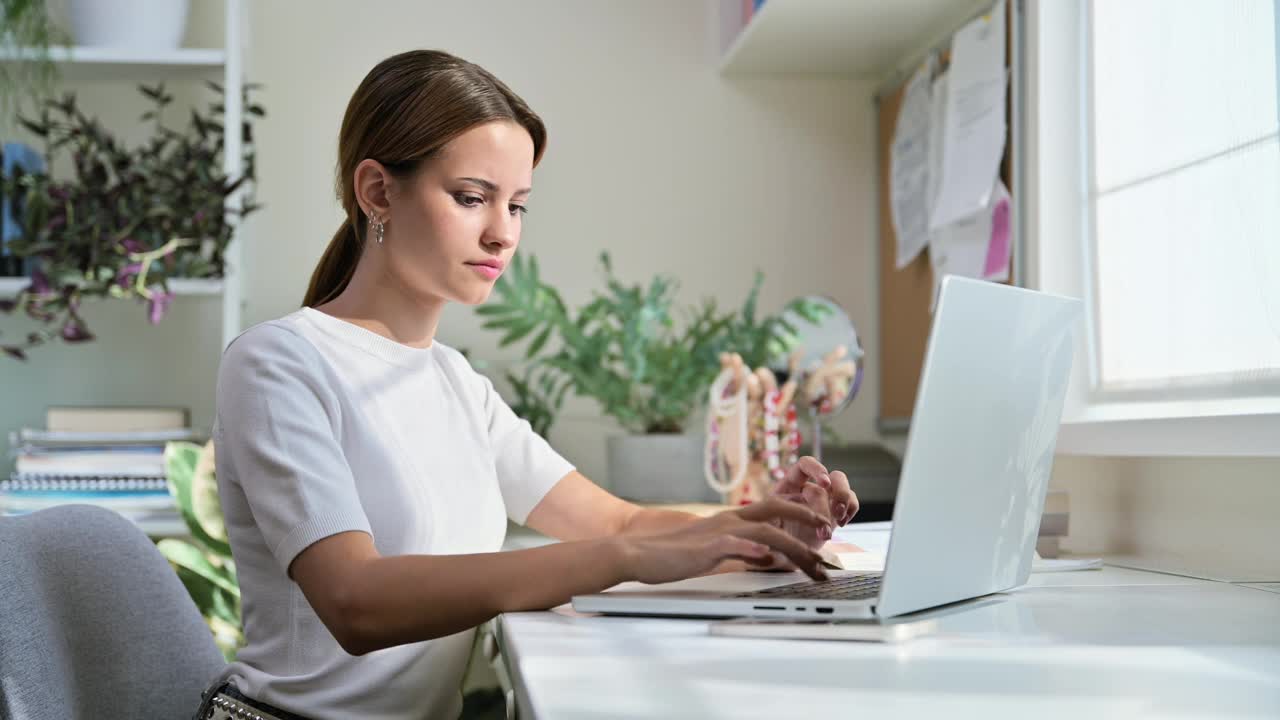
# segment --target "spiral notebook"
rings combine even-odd
[[[14,473],[6,480],[0,478],[0,493],[87,492],[122,491],[167,491],[167,480],[163,475],[143,476],[133,476],[102,474],[56,474],[34,473]]]

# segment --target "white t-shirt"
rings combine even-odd
[[[215,431],[217,481],[241,589],[246,644],[225,674],[243,694],[311,718],[360,718],[368,720],[457,717],[461,707],[459,689],[474,631],[351,657],[341,648],[286,572],[292,560],[310,544],[341,531],[368,531],[381,555],[482,553],[501,550],[508,517],[522,524],[536,503],[573,468],[509,409],[486,378],[474,371],[460,353],[437,342],[427,349],[411,348],[308,307],[247,330],[226,349],[219,369]]]

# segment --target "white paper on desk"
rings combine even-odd
[[[851,543],[868,552],[878,552],[882,554],[887,552],[892,526],[891,521],[872,523],[855,523],[842,527],[838,527],[834,530],[832,541],[837,542]]]
[[[869,572],[883,571],[892,527],[892,522],[879,522],[875,523],[858,523],[836,528],[832,540],[825,545],[821,552],[825,560],[842,569]]]
[[[1011,236],[1010,194],[1001,181],[996,180],[990,205],[955,222],[930,232],[930,261],[933,274],[933,294],[930,309],[934,310],[943,276],[950,274],[979,279],[1003,281],[1008,279]]]
[[[886,558],[885,553],[872,551],[854,552],[828,552],[824,550],[820,552],[826,560],[840,569],[864,572],[883,572],[885,566]]]
[[[890,191],[891,213],[896,239],[896,266],[899,270],[911,262],[928,243],[929,205],[929,151],[931,108],[930,97],[934,59],[932,55],[916,71],[906,86],[897,119],[891,147],[890,170]]]
[[[1086,570],[1101,569],[1103,565],[1101,558],[1042,558],[1037,554],[1033,561],[1032,572],[1040,573],[1078,571]]]
[[[1005,116],[1007,85],[1005,62],[1006,29],[1004,0],[999,0],[989,13],[972,21],[953,36],[945,112],[941,183],[937,201],[931,212],[930,229],[937,229],[987,206],[1004,148],[1007,131]]]

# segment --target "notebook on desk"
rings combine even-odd
[[[893,527],[883,573],[833,573],[832,579],[744,589],[744,585],[775,584],[772,578],[707,577],[673,590],[661,588],[607,592],[573,597],[573,607],[580,612],[661,616],[868,619],[893,617],[1007,590],[1025,583],[1030,572],[1073,355],[1073,330],[1081,314],[1081,301],[1002,285],[949,276],[944,279],[919,385],[894,512]]]

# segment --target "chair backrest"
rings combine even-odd
[[[200,701],[200,693],[225,665],[208,628],[174,570],[146,536],[128,520],[109,510],[89,505],[65,505],[0,520],[0,718],[32,720],[99,717],[144,718],[190,718]]]

